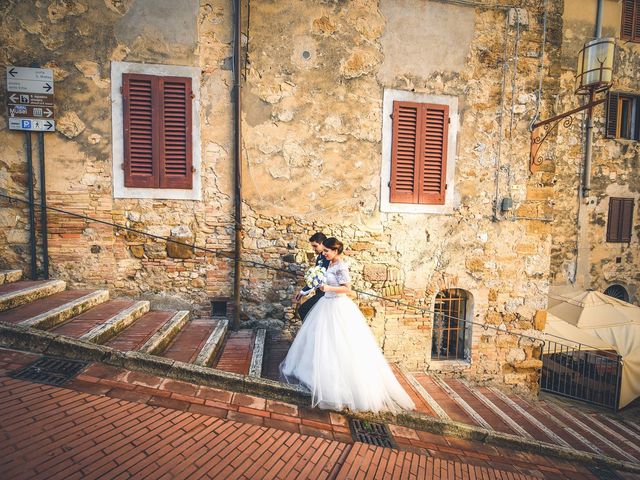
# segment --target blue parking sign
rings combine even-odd
[[[31,128],[31,120],[22,120],[21,123],[22,128]]]

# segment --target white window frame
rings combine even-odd
[[[201,150],[200,127],[200,68],[194,67],[124,62],[111,62],[111,69],[112,137],[112,154],[113,192],[114,198],[155,199],[192,200],[201,200]],[[122,96],[122,77],[124,73],[132,73],[159,76],[167,76],[188,77],[192,79],[192,91],[194,96],[192,108],[192,156],[193,176],[191,189],[171,189],[124,187],[124,139],[123,124],[124,120]]]
[[[399,90],[385,89],[383,99],[382,146],[380,211],[384,213],[410,213],[433,214],[452,214],[455,208],[459,207],[459,200],[455,194],[455,185],[456,139],[459,128],[458,97],[435,95]],[[447,188],[445,192],[445,205],[416,204],[390,203],[391,164],[393,125],[392,115],[394,101],[402,101],[448,105],[449,109],[450,122],[448,130],[448,140],[446,166],[446,178]]]

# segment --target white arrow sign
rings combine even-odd
[[[26,80],[30,80],[48,82],[53,82],[53,72],[51,69],[47,69],[23,67],[7,66],[7,79]]]
[[[55,131],[55,121],[52,120],[28,118],[9,118],[9,128],[12,130],[42,131],[44,132],[49,131]]]
[[[54,91],[53,82],[45,81],[47,82],[31,80],[17,80],[9,78],[7,80],[7,92],[34,93],[45,93],[52,94]]]

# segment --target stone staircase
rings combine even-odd
[[[509,440],[526,445],[575,451],[590,455],[605,457],[630,464],[640,465],[640,427],[636,422],[625,420],[622,416],[593,407],[564,400],[549,395],[534,400],[512,393],[506,393],[494,386],[474,385],[463,379],[422,372],[412,373],[396,368],[395,373],[406,390],[413,398],[418,412],[438,419],[443,422],[469,427],[504,440]]]
[[[290,341],[283,336],[262,330],[228,331],[228,321],[221,318],[190,318],[190,312],[150,310],[149,302],[110,298],[107,290],[67,290],[64,281],[22,281],[20,271],[0,271],[0,345],[25,349],[47,354],[108,363],[202,384],[227,386],[247,392],[300,404],[309,404],[309,390],[278,382],[278,366],[288,351]],[[521,449],[616,465],[625,465],[640,471],[640,428],[637,423],[608,412],[551,398],[535,400],[504,392],[495,387],[473,385],[462,379],[421,372],[409,372],[394,366],[394,373],[416,404],[416,411],[395,417],[393,422],[435,432],[501,444],[518,445]],[[363,418],[381,420],[375,415],[357,414]],[[68,354],[67,347],[81,351]],[[383,414],[382,421],[389,421]]]
[[[138,352],[153,356],[242,375],[261,376],[265,331],[241,330],[234,332],[228,331],[228,320],[220,318],[190,319],[190,311],[172,311],[150,310],[150,302],[119,299],[110,300],[108,290],[67,290],[65,282],[60,280],[38,281],[21,280],[21,271],[0,271],[0,323],[45,331],[57,336],[66,337],[93,344],[102,345],[121,352]]]

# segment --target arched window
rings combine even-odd
[[[435,302],[432,341],[432,360],[454,360],[459,359],[470,360],[470,328],[465,321],[467,314],[467,305],[469,297],[466,291],[459,289],[448,289],[439,292],[436,296]]]
[[[606,289],[603,293],[614,298],[627,302],[629,302],[629,295],[626,289],[622,286],[618,284],[613,284]]]

